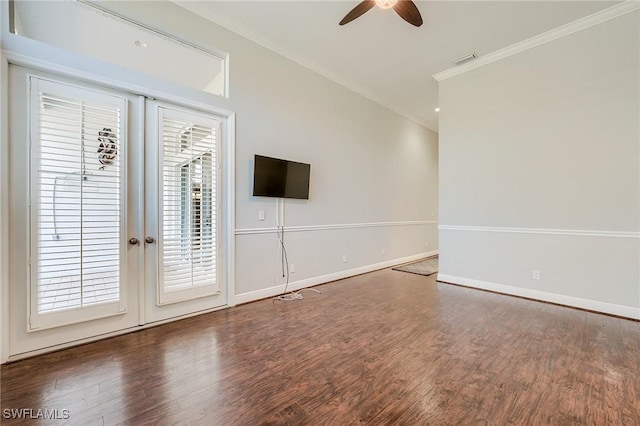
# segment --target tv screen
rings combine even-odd
[[[303,199],[309,199],[309,188],[310,164],[296,162],[290,161],[258,155],[255,155],[254,166],[254,177],[253,196],[259,196]]]

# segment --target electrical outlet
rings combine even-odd
[[[383,247],[381,250],[381,255],[384,256],[385,254],[385,250]]]
[[[346,254],[344,254],[342,258],[343,262],[343,263],[347,263],[348,259]]]
[[[264,221],[265,219],[265,211],[261,210],[259,212],[259,221]]]
[[[428,241],[425,241],[424,245],[426,246],[424,247],[428,247]]]
[[[541,272],[538,270],[533,270],[532,273],[532,279],[536,280],[540,280],[541,278]]]
[[[289,273],[295,273],[296,271],[296,269],[295,264],[291,263],[290,265],[289,263]]]

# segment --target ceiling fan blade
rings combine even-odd
[[[375,0],[365,0],[360,3],[349,12],[338,24],[342,26],[350,22],[359,17],[372,8],[375,4]]]
[[[393,7],[397,14],[409,23],[419,28],[423,23],[421,15],[417,7],[413,1],[409,0],[399,0]]]

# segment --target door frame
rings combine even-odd
[[[51,50],[57,49],[8,33],[4,25],[0,25],[0,37],[9,49],[0,51],[0,221],[0,363],[16,360],[117,335],[199,314],[235,306],[235,157],[236,121],[235,112],[217,106],[224,98],[197,91],[199,99],[205,98],[206,102],[191,99],[180,93],[191,94],[194,90],[170,84],[157,87],[131,82],[152,80],[140,72],[129,70],[118,73],[122,78],[118,79],[109,74],[100,72],[95,60],[67,52],[57,55],[52,61]],[[220,284],[226,288],[227,305],[152,323],[145,323],[145,292],[143,284],[139,286],[139,327],[114,332],[11,356],[9,344],[9,299],[8,254],[10,249],[8,239],[9,220],[8,209],[8,163],[9,141],[8,93],[9,85],[8,69],[10,64],[24,67],[32,70],[56,75],[82,83],[87,83],[152,99],[156,99],[217,116],[221,120],[224,130],[220,143],[221,151],[220,165],[222,170],[221,194],[222,218],[222,244],[220,252],[223,259],[221,263],[224,273],[224,281]],[[68,66],[64,63],[75,63],[88,70]],[[145,103],[140,101],[139,108],[145,109]]]

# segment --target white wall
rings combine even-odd
[[[280,291],[283,277],[273,272],[277,265],[276,200],[252,196],[253,155],[258,154],[311,163],[310,201],[289,200],[285,201],[285,226],[306,226],[378,224],[382,222],[435,221],[437,209],[437,134],[275,53],[171,4],[156,4],[152,20],[145,3],[120,5],[126,15],[201,45],[227,51],[230,56],[230,97],[219,104],[237,113],[236,144],[236,227],[240,234],[236,238],[236,292],[241,302]],[[285,237],[290,262],[297,266],[291,280],[297,282],[318,282],[328,275],[438,249],[436,223],[298,231]],[[257,228],[271,228],[271,233],[251,233]],[[267,212],[265,221],[258,221],[259,210]],[[343,264],[344,253],[349,261]]]
[[[440,188],[441,246],[440,275],[444,280],[640,318],[640,149],[640,44],[639,17],[636,11],[440,82]],[[540,281],[531,279],[533,269],[542,272]]]
[[[230,97],[226,99],[163,83],[162,88],[236,113],[236,264],[236,293],[242,302],[281,291],[283,280],[275,275],[277,239],[276,231],[276,199],[252,197],[253,154],[258,154],[311,163],[310,201],[287,200],[285,204],[285,226],[303,227],[286,236],[288,255],[296,267],[293,286],[307,285],[381,265],[389,264],[437,250],[437,227],[438,149],[437,134],[279,55],[168,2],[108,2],[105,6],[124,15],[203,47],[229,52],[230,62]],[[130,82],[144,85],[154,81],[131,74]],[[98,68],[86,62],[74,66],[94,72]],[[110,76],[123,75],[118,67],[109,67]],[[258,221],[259,210],[266,211],[266,221]],[[43,59],[56,61],[46,51],[42,48]],[[349,262],[342,262],[346,253]]]

